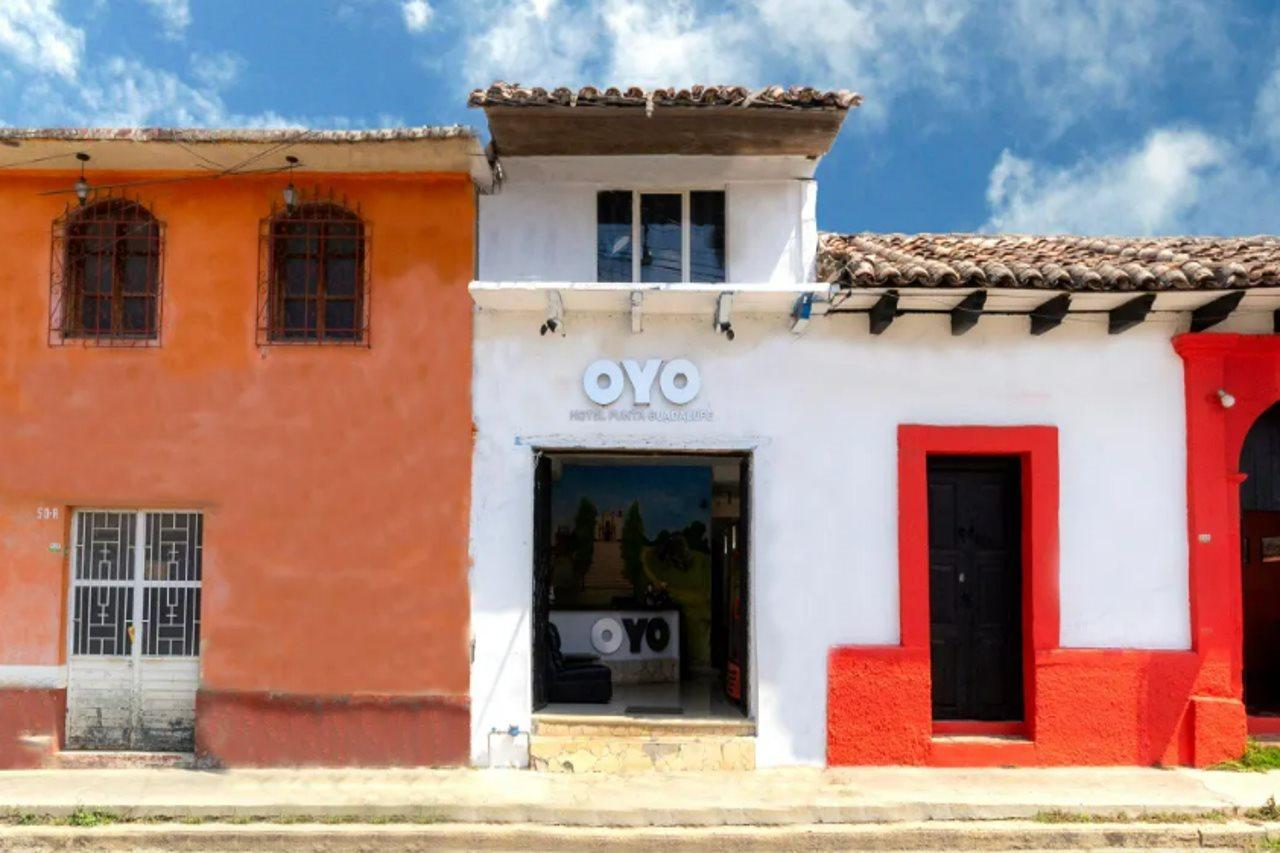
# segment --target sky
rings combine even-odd
[[[715,4],[690,0],[485,0],[0,0],[0,123],[20,126],[123,125],[363,127],[463,123],[483,129],[483,115],[464,106],[468,90],[499,79],[531,85],[802,84],[859,91],[864,97],[819,168],[819,226],[834,231],[999,231],[1094,234],[1251,234],[1280,232],[1280,2],[1250,0],[735,0]]]

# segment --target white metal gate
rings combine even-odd
[[[199,656],[203,518],[199,512],[96,510],[78,510],[73,517],[68,649],[67,747],[73,749],[128,749],[188,751],[193,748],[196,689],[199,677]]]

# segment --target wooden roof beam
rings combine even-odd
[[[886,330],[898,315],[899,292],[895,290],[889,290],[883,294],[869,310],[870,333],[874,335],[880,335]]]
[[[952,336],[962,335],[974,327],[980,318],[987,298],[987,292],[983,290],[976,290],[967,295],[962,301],[950,311]]]
[[[1071,295],[1063,293],[1043,303],[1032,311],[1030,315],[1030,334],[1035,335],[1040,335],[1060,325],[1067,315],[1071,301]]]
[[[1194,333],[1204,331],[1227,319],[1232,312],[1238,307],[1245,294],[1244,290],[1237,290],[1216,298],[1197,308],[1192,312],[1190,331]]]
[[[1108,311],[1108,330],[1110,334],[1119,334],[1134,326],[1141,324],[1150,312],[1154,304],[1156,295],[1152,293],[1146,293],[1138,296]]]

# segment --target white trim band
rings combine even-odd
[[[8,665],[0,664],[0,688],[31,688],[64,689],[67,684],[67,668],[63,665]]]

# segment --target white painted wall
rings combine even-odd
[[[575,315],[566,337],[537,335],[538,315],[478,310],[475,325],[474,417],[477,426],[472,501],[472,623],[476,645],[471,686],[474,760],[485,764],[489,730],[530,726],[530,610],[534,447],[754,449],[752,552],[753,699],[760,765],[822,764],[825,754],[826,656],[832,645],[898,643],[896,433],[898,424],[1047,424],[1059,427],[1061,478],[1061,634],[1063,646],[1179,649],[1189,647],[1184,420],[1181,365],[1170,344],[1175,322],[1163,314],[1120,336],[1106,335],[1105,315],[1079,315],[1041,338],[1027,335],[1025,318],[985,317],[968,336],[951,338],[945,316],[904,316],[879,338],[869,336],[865,316],[818,317],[800,338],[788,333],[786,318],[734,318],[735,342],[712,333],[709,318],[646,316],[644,334],[631,336],[626,316]],[[571,422],[569,410],[593,407],[581,389],[582,370],[595,358],[691,358],[701,370],[702,392],[691,406],[714,410],[711,423]]]
[[[555,158],[504,158],[505,181],[496,193],[479,197],[479,281],[592,281],[596,279],[596,192],[609,189],[723,189],[726,193],[726,235],[727,275],[729,282],[782,283],[811,280],[816,241],[816,184],[811,178],[815,162],[804,158],[684,157],[563,157]]]

